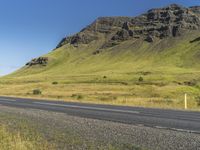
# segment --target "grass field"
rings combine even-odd
[[[0,149],[3,150],[31,150],[29,149],[46,150],[51,149],[53,150],[53,147],[49,146],[47,142],[44,140],[38,138],[37,140],[40,140],[40,142],[35,139],[33,140],[35,141],[30,141],[30,138],[34,138],[33,137],[29,136],[27,137],[21,136],[19,132],[15,133],[8,131],[6,127],[4,126],[0,126]],[[30,133],[31,135],[31,132]],[[42,143],[43,142],[45,143]]]
[[[103,42],[103,36],[101,40],[95,41],[88,45],[84,44],[74,47],[70,45],[66,45],[53,51],[46,55],[49,59],[49,63],[46,67],[40,66],[25,67],[11,74],[0,79],[0,95],[26,97],[42,98],[57,99],[69,101],[73,101],[99,103],[127,105],[138,106],[167,108],[180,109],[184,108],[184,94],[188,93],[188,104],[190,109],[199,110],[200,108],[200,45],[199,41],[191,43],[191,41],[199,37],[199,32],[189,32],[183,36],[175,38],[170,38],[162,40],[156,40],[152,43],[145,42],[140,39],[130,40],[123,42],[119,45],[110,48],[104,49],[97,55],[93,54]],[[34,93],[35,90],[40,93]]]
[[[25,121],[26,120],[20,120],[19,122],[19,118],[14,120],[11,119],[14,119],[12,115],[4,114],[3,115],[1,111],[0,116],[0,149],[3,150],[53,150],[54,148],[53,144],[47,142],[47,141],[38,131],[31,127],[32,126]]]

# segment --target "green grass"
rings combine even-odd
[[[197,110],[200,108],[195,99],[195,97],[200,96],[200,46],[199,42],[190,43],[189,41],[199,37],[199,32],[189,32],[184,36],[176,38],[170,38],[161,40],[157,39],[152,43],[145,42],[140,39],[131,40],[123,42],[119,45],[107,49],[103,49],[101,53],[97,55],[93,55],[93,52],[97,50],[100,47],[104,40],[103,36],[99,34],[99,37],[103,37],[98,41],[94,41],[88,45],[80,45],[76,48],[70,45],[65,45],[62,47],[53,51],[46,55],[50,59],[49,64],[45,67],[39,66],[29,67],[25,67],[11,74],[0,79],[0,94],[24,97],[46,98],[70,100],[85,102],[100,103],[154,107],[171,108],[183,108],[183,101],[184,93],[188,93],[189,99],[189,108]],[[40,95],[32,95],[34,89],[40,89],[43,93]],[[138,80],[143,77],[143,81]],[[57,84],[52,84],[55,80]]]
[[[29,123],[28,121],[19,116],[15,116],[9,113],[10,114],[0,112],[0,149],[3,150],[52,150],[54,149],[54,145],[48,142],[42,134],[30,124]]]
[[[53,150],[53,147],[48,145],[48,144],[45,140],[40,138],[41,137],[34,137],[34,140],[31,140],[31,133],[30,131],[30,135],[26,137],[21,135],[20,132],[12,132],[8,130],[5,126],[1,125],[0,128],[0,149],[3,150],[35,150],[33,149],[42,150],[46,150],[51,149]],[[38,141],[39,140],[41,141]]]

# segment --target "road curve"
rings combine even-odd
[[[21,108],[34,109],[44,110],[65,113],[71,115],[82,117],[96,119],[111,121],[137,125],[140,126],[147,126],[156,128],[160,128],[179,131],[182,132],[188,132],[200,134],[200,112],[191,112],[187,111],[169,110],[158,109],[146,108],[134,107],[118,106],[93,104],[79,103],[72,102],[54,101],[44,100],[24,99],[18,98],[0,97],[0,104],[5,106]]]

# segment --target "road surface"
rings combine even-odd
[[[180,131],[181,132],[188,132],[200,134],[200,112],[192,112],[186,111],[170,110],[156,109],[148,108],[132,107],[120,106],[104,105],[90,104],[82,103],[68,102],[56,101],[42,100],[26,99],[16,98],[0,97],[0,104],[5,106],[21,108],[34,109],[44,110],[58,112],[67,113],[65,114],[71,115],[88,118],[104,120],[108,121],[119,122],[127,124],[132,124],[140,126],[145,126],[164,129]]]

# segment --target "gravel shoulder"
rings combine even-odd
[[[42,134],[49,142],[55,145],[56,149],[78,149],[82,150],[91,149],[125,149],[130,150],[138,149],[161,150],[200,150],[200,135],[198,134],[182,132],[168,130],[162,129],[157,129],[148,127],[138,126],[106,121],[84,118],[82,118],[65,114],[32,109],[23,109],[0,106],[0,123],[6,124],[11,128],[18,128],[22,122],[26,122],[30,128],[31,128]],[[20,127],[20,129],[23,133],[25,130]]]

